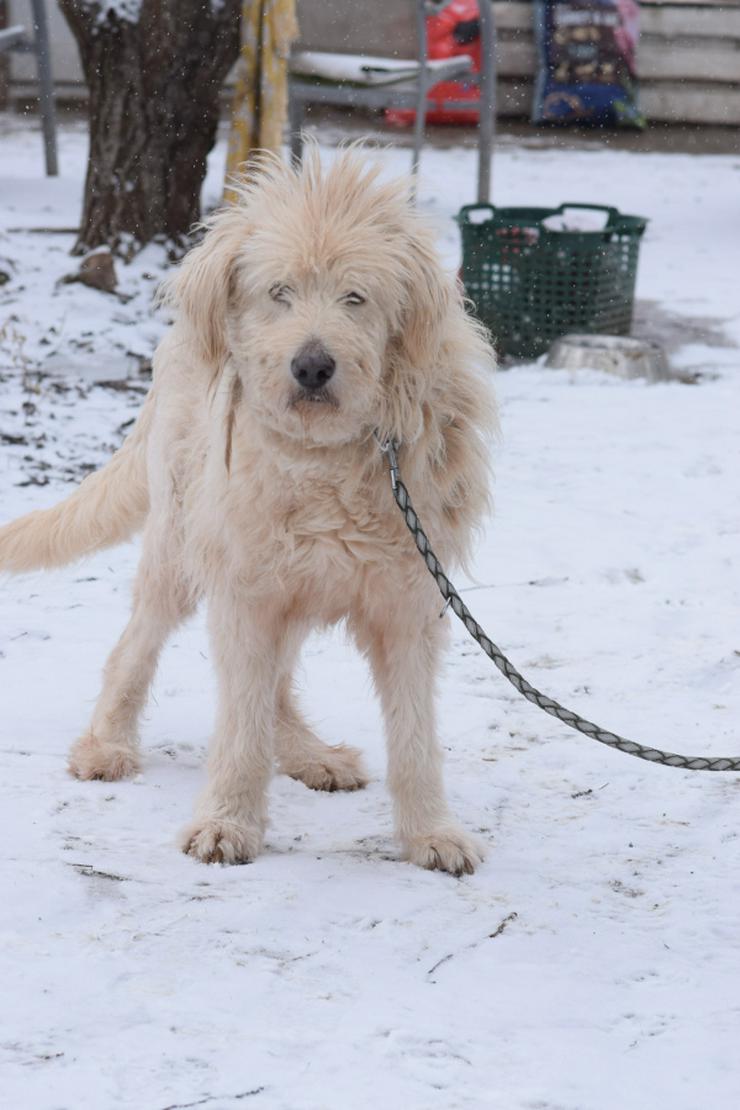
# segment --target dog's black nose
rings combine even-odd
[[[298,383],[306,390],[315,391],[324,387],[334,374],[335,368],[335,360],[318,341],[309,341],[295,356],[291,362],[291,372]]]

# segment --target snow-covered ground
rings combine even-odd
[[[67,570],[0,582],[0,766],[2,777],[0,1087],[2,1105],[23,1110],[156,1110],[198,1106],[228,1110],[244,1105],[280,1110],[657,1110],[735,1110],[740,1088],[739,777],[686,773],[645,765],[581,738],[519,698],[457,626],[441,686],[440,711],[450,792],[461,820],[488,841],[488,859],[475,876],[457,880],[399,863],[391,836],[380,722],[366,670],[340,633],[311,640],[303,665],[304,706],[325,739],[360,744],[373,774],[362,795],[319,795],[283,778],[274,780],[268,850],[249,868],[204,867],[179,854],[173,841],[197,794],[213,709],[212,679],[202,617],[176,636],[163,661],[144,728],[145,770],[133,783],[77,783],[65,771],[65,752],[92,710],[102,663],[125,621],[137,549],[131,545]],[[507,147],[495,159],[497,203],[602,201],[651,217],[638,278],[644,328],[672,341],[674,366],[702,375],[697,385],[627,383],[588,372],[574,377],[533,364],[498,374],[504,436],[497,450],[497,513],[479,547],[468,600],[481,622],[537,685],[606,726],[643,741],[691,753],[740,754],[740,299],[738,295],[740,159]],[[0,236],[0,370],[0,520],[58,500],[77,476],[106,457],[137,410],[137,371],[163,326],[147,309],[162,260],[155,250],[120,273],[123,301],[57,279],[74,269],[70,234],[14,230]],[[0,186],[3,228],[73,227],[78,215],[86,144],[80,126],[63,130],[60,180],[43,179],[39,135],[9,120],[3,133]],[[427,151],[420,201],[439,221],[441,244],[451,264],[458,259],[453,213],[473,196],[474,160],[471,151]],[[206,197],[218,197],[224,151],[214,152]],[[389,171],[406,168],[407,153],[383,152]],[[94,383],[128,376],[132,390]]]

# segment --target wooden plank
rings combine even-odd
[[[679,35],[713,36],[725,38],[730,37],[740,38],[740,8],[701,8],[685,6],[675,7],[647,8],[643,6],[640,17],[640,27],[641,33],[661,34],[669,37]]]
[[[508,0],[497,0],[493,4],[496,27],[500,30],[532,30],[533,24],[533,15],[531,3],[513,3]]]
[[[737,0],[641,0],[641,7],[644,9],[652,7],[678,7],[682,6],[705,7],[730,8],[736,5]]]
[[[655,122],[724,125],[740,126],[740,89],[679,85],[666,83],[641,85],[640,103],[649,121]],[[532,105],[533,86],[531,81],[517,81],[501,80],[499,87],[499,114],[503,117],[529,117]]]
[[[669,50],[663,45],[652,44],[639,45],[637,56],[638,71],[641,80],[705,81],[715,83],[740,83],[740,49],[735,49],[731,42],[724,48],[715,46],[706,50],[688,46],[671,46]],[[503,77],[531,77],[535,73],[537,64],[537,52],[533,41],[519,40],[503,41],[499,42],[497,63],[499,75]]]
[[[670,47],[645,44],[638,46],[637,57],[638,74],[642,80],[678,80],[740,83],[740,50],[729,43],[726,49],[715,47],[704,50],[693,47],[672,45]]]
[[[695,3],[669,6],[649,7],[644,2],[641,6],[640,27],[642,33],[652,33],[670,37],[682,35],[740,38],[740,5],[716,7],[698,7]],[[497,27],[505,31],[531,31],[533,24],[533,12],[531,3],[512,2],[508,0],[498,0],[493,4]]]
[[[375,0],[369,5],[363,0],[297,0],[296,10],[300,31],[299,48],[306,50],[322,50],[331,52],[362,53],[370,55],[390,55],[401,58],[418,57],[418,42],[414,4],[394,0]]]
[[[732,9],[738,7],[740,0],[640,0],[641,9],[674,7],[683,8],[687,7],[702,8],[711,7],[723,9]],[[531,4],[532,0],[495,0],[494,7],[512,7],[518,3],[522,8]]]
[[[529,41],[521,40],[503,41],[499,39],[497,54],[497,72],[500,77],[515,77],[519,76],[531,78],[535,73],[537,66],[537,51],[534,42],[530,39]]]
[[[680,122],[740,126],[740,88],[707,88],[662,84],[641,88],[641,105],[648,119],[663,122]]]

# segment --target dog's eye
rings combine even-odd
[[[292,291],[289,286],[279,282],[272,285],[269,290],[269,295],[274,301],[286,304],[290,303],[290,295]]]
[[[350,291],[341,298],[341,303],[349,305],[360,305],[365,303],[366,298],[356,291]]]

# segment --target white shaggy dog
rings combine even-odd
[[[456,281],[441,268],[431,234],[409,202],[407,182],[383,183],[356,151],[345,152],[324,172],[315,149],[298,169],[267,158],[234,204],[209,219],[205,236],[171,279],[165,296],[180,311],[155,356],[154,383],[136,427],[112,460],[58,507],[30,514],[0,529],[0,570],[20,571],[63,564],[144,530],[132,617],[105,668],[103,689],[88,730],[72,747],[69,769],[81,779],[118,779],[139,769],[137,724],[165,639],[205,595],[219,683],[219,710],[210,750],[207,786],[181,844],[200,861],[248,862],[259,853],[266,823],[266,789],[274,767],[316,789],[356,789],[367,781],[357,750],[322,744],[302,719],[292,691],[292,674],[301,643],[310,630],[344,620],[372,668],[386,721],[389,777],[399,837],[407,858],[424,867],[471,873],[481,852],[454,822],[445,801],[433,700],[444,629],[438,593],[392,499],[387,470],[373,433],[400,441],[403,474],[443,562],[460,562],[466,555],[475,524],[487,508],[487,435],[495,422],[489,379],[493,356],[482,332],[467,314]]]

